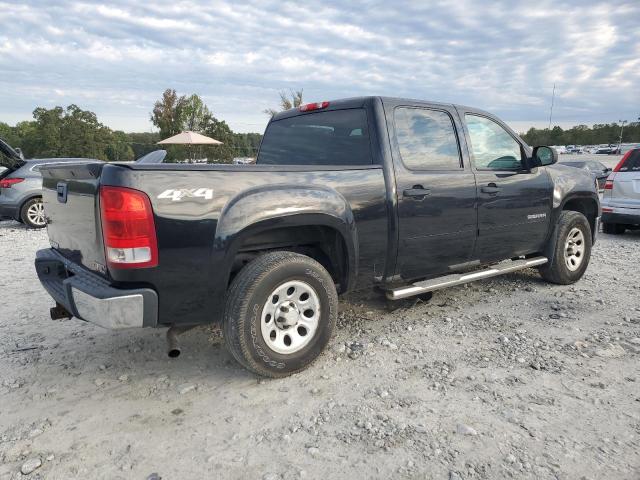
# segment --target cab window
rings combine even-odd
[[[521,170],[523,166],[523,158],[521,145],[501,126],[489,118],[471,114],[466,114],[465,117],[470,139],[471,147],[476,168],[479,170],[497,170],[501,171],[506,170]]]

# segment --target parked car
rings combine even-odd
[[[611,234],[622,234],[628,229],[640,229],[640,148],[627,152],[613,170],[605,184],[602,205],[602,212],[603,232]]]
[[[168,326],[169,355],[178,355],[176,334],[196,325],[222,322],[226,346],[241,365],[263,376],[282,377],[306,368],[325,349],[335,328],[338,312],[337,294],[374,286],[385,291],[391,301],[535,266],[547,282],[567,285],[580,279],[587,268],[599,221],[600,208],[596,184],[588,172],[556,164],[558,154],[549,147],[530,148],[506,124],[487,112],[463,106],[392,98],[366,97],[308,104],[274,115],[267,127],[254,165],[126,164],[82,164],[43,167],[45,211],[52,248],[40,250],[34,264],[41,283],[56,302],[51,318],[76,317],[109,328]]]
[[[75,162],[85,163],[89,160],[82,158],[65,158],[24,160],[21,155],[11,148],[4,142],[0,140],[0,163],[4,164],[5,171],[0,174],[0,217],[6,217],[14,219],[23,223],[30,228],[43,228],[45,224],[45,218],[42,200],[42,178],[40,174],[40,168],[45,165],[68,164]]]
[[[576,168],[580,168],[586,170],[591,173],[593,177],[597,180],[599,190],[604,189],[605,182],[609,175],[612,169],[597,161],[562,161],[561,164]]]

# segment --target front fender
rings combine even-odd
[[[261,232],[275,228],[316,225],[329,227],[339,231],[347,250],[350,284],[357,274],[358,238],[353,213],[346,199],[335,190],[319,186],[298,186],[285,184],[259,187],[245,191],[227,203],[221,212],[216,231],[214,250],[224,255],[225,274],[229,273],[236,253],[246,238]]]

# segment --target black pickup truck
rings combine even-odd
[[[565,285],[579,280],[587,267],[601,214],[596,184],[587,171],[556,165],[557,153],[549,147],[530,148],[505,124],[487,112],[463,106],[393,98],[367,97],[309,104],[275,115],[268,124],[254,165],[79,163],[42,169],[46,219],[51,248],[39,251],[35,263],[40,281],[56,302],[51,318],[76,317],[111,329],[133,327],[171,327],[167,335],[173,346],[176,334],[193,326],[221,321],[227,346],[240,364],[259,374],[276,378],[306,368],[328,344],[337,321],[338,295],[358,288],[377,286],[392,300],[535,266],[545,280]]]

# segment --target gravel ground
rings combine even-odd
[[[188,478],[258,479],[373,478],[482,479],[508,478],[567,479],[639,479],[640,471],[640,286],[638,282],[640,231],[617,237],[600,234],[587,275],[573,287],[544,284],[533,270],[437,292],[431,301],[410,300],[388,313],[380,296],[372,292],[342,300],[338,332],[329,349],[308,371],[283,380],[259,380],[236,365],[222,345],[219,330],[195,329],[182,336],[183,355],[176,360],[165,357],[164,331],[151,329],[113,333],[77,320],[54,322],[47,318],[52,302],[39,285],[31,263],[36,249],[47,246],[46,232],[27,230],[17,222],[0,222],[0,289],[3,301],[0,317],[0,479],[29,478],[181,479]]]

